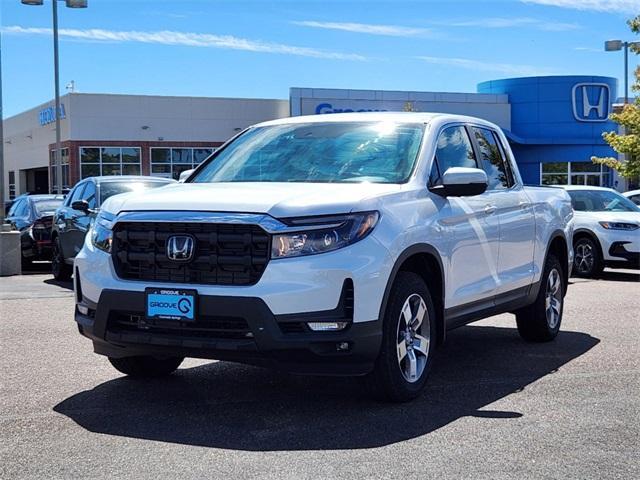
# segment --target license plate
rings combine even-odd
[[[182,321],[194,321],[196,308],[197,294],[197,290],[171,289],[162,289],[148,288],[145,290],[146,298],[146,317],[150,320],[158,319]]]

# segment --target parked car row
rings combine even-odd
[[[52,275],[58,280],[67,280],[71,277],[73,260],[82,247],[85,236],[102,203],[108,198],[116,194],[155,188],[174,183],[171,179],[143,176],[104,176],[87,178],[76,185],[66,196],[54,195],[22,195],[13,200],[7,214],[7,222],[22,233],[22,264],[27,267],[33,260],[52,260]],[[573,275],[585,277],[597,277],[605,267],[640,269],[640,189],[621,194],[609,188],[586,186],[566,186],[575,212],[574,253]]]
[[[71,277],[74,258],[82,247],[86,235],[96,214],[105,200],[115,195],[130,192],[140,192],[147,189],[162,187],[176,182],[172,179],[144,176],[103,176],[87,178],[77,184],[66,197],[64,202],[56,211],[51,232],[52,250],[52,274],[58,280],[66,280]]]
[[[71,277],[73,260],[82,247],[87,232],[102,203],[111,196],[122,193],[139,191],[160,187],[177,182],[171,179],[145,176],[114,176],[91,177],[80,181],[66,196],[58,195],[20,195],[13,200],[7,213],[6,222],[21,233],[21,248],[23,268],[38,260],[52,260],[52,275],[59,280],[67,280]]]

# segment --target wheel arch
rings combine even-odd
[[[443,343],[445,338],[444,315],[444,293],[445,289],[444,272],[441,256],[434,246],[427,244],[417,244],[409,247],[402,252],[398,257],[395,262],[388,280],[380,309],[379,318],[383,320],[387,306],[391,289],[399,271],[406,271],[414,273],[420,276],[425,282],[431,294],[433,303],[436,310],[436,321],[437,343],[439,345]]]
[[[552,253],[556,255],[560,261],[563,271],[565,293],[566,293],[570,274],[569,255],[569,244],[562,230],[556,230],[550,237],[547,248],[547,251],[545,255],[545,266],[546,264],[548,256]]]

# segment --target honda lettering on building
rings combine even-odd
[[[610,111],[610,92],[609,85],[602,83],[577,83],[572,90],[572,97],[573,113],[576,120],[583,122],[607,122]]]
[[[39,114],[39,122],[41,126],[43,126],[55,122],[56,119],[55,114],[55,107],[51,106],[40,111]],[[64,104],[60,104],[59,115],[57,116],[61,119],[67,118],[66,117],[65,107]]]
[[[360,109],[346,108],[338,108],[334,107],[331,103],[321,103],[316,106],[315,110],[315,114],[345,113],[360,112],[376,112],[387,111],[383,109],[368,109],[364,108]]]

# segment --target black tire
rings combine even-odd
[[[516,321],[519,334],[524,340],[532,342],[547,342],[553,340],[558,334],[561,324],[564,304],[565,288],[566,283],[561,263],[554,254],[549,254],[546,261],[537,298],[533,304],[516,312]]]
[[[27,271],[31,269],[33,265],[33,262],[31,258],[26,258],[28,257],[21,256],[21,268],[23,271]]]
[[[383,320],[383,335],[381,348],[373,371],[368,377],[370,387],[378,398],[394,402],[406,402],[419,396],[424,389],[431,366],[436,343],[436,313],[428,287],[420,276],[410,272],[399,272],[392,287]],[[418,327],[414,330],[407,325],[402,312],[407,303],[411,312],[411,318],[417,319],[422,308],[426,309],[419,324],[411,322]],[[402,347],[405,355],[401,361]],[[417,313],[414,315],[414,305]],[[414,378],[409,381],[408,376]],[[414,364],[414,370],[410,369]]]
[[[157,358],[150,356],[132,356],[134,357],[114,358],[109,357],[110,362],[114,368],[123,373],[132,377],[143,378],[154,378],[166,376],[174,372],[180,365],[185,358],[182,357]]]
[[[589,278],[594,278],[599,276],[602,272],[604,268],[601,251],[599,245],[592,239],[588,237],[580,237],[574,241],[574,262],[573,271],[575,276]]]
[[[71,278],[72,272],[72,267],[65,263],[61,248],[60,241],[59,237],[56,237],[53,243],[52,258],[52,274],[55,279],[59,281],[67,281]]]

